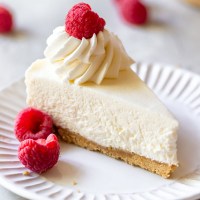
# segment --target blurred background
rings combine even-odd
[[[147,7],[149,15],[147,24],[140,26],[136,26],[129,23],[124,19],[120,13],[120,9],[116,4],[116,0],[84,0],[84,2],[89,3],[93,9],[95,11],[106,20],[107,25],[107,29],[117,34],[123,42],[127,51],[136,62],[144,62],[170,64],[176,67],[181,67],[200,74],[200,7],[191,4],[183,0],[147,0],[142,1]],[[52,32],[54,28],[64,24],[66,12],[76,3],[81,2],[78,0],[7,0],[1,0],[0,4],[6,5],[12,11],[14,22],[14,28],[12,32],[8,34],[0,34],[0,89],[23,76],[25,71],[35,59],[43,57],[43,52],[46,46],[46,39]],[[23,199],[11,193],[0,187],[1,199]],[[187,0],[195,3],[200,4],[200,0]]]

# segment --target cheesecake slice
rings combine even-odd
[[[81,38],[63,26],[55,29],[47,41],[47,47],[45,51],[45,58],[35,61],[26,72],[25,79],[27,90],[27,104],[31,106],[44,111],[51,115],[60,135],[64,141],[75,144],[93,151],[98,151],[114,158],[122,160],[132,165],[138,166],[162,176],[168,178],[178,165],[176,144],[178,123],[156,96],[134,72],[130,68],[133,61],[127,54],[119,38],[107,30],[101,28],[98,33],[94,33],[88,39],[88,30],[85,37]],[[72,17],[67,23],[77,24],[77,21],[73,22],[74,12],[77,9],[92,12],[88,4],[81,3],[72,8],[68,15]],[[88,19],[83,21],[87,23]],[[73,15],[69,14],[73,11]]]

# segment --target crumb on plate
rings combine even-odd
[[[29,176],[30,174],[30,172],[28,171],[24,171],[23,174],[25,176]]]

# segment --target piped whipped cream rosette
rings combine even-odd
[[[47,40],[47,47],[44,53],[46,58],[55,65],[55,69],[58,76],[62,78],[65,81],[72,81],[76,84],[81,84],[90,81],[100,84],[106,78],[118,78],[120,71],[126,69],[131,66],[134,62],[127,54],[121,42],[117,36],[105,29],[97,33],[93,33],[91,38],[86,39],[84,36],[80,39],[66,32],[66,26],[62,26],[56,28],[51,36]]]
[[[64,26],[55,29],[52,35],[48,38],[47,43],[47,47],[45,51],[45,55],[50,61],[56,65],[56,71],[58,75],[66,80],[73,81],[77,84],[84,83],[88,81],[92,81],[98,84],[100,84],[104,78],[117,78],[120,70],[124,70],[133,63],[133,60],[127,55],[121,42],[118,37],[106,30],[97,34],[99,35],[93,34],[92,38],[88,39],[83,38],[80,40],[66,33]]]

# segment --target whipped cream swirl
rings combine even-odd
[[[106,30],[100,32],[96,35],[95,33],[92,38],[88,39],[83,38],[82,40],[77,39],[72,36],[68,35],[65,30],[64,26],[58,27],[54,30],[52,35],[47,39],[47,47],[44,53],[46,58],[52,63],[55,64],[56,73],[63,79],[66,81],[74,81],[75,84],[81,84],[90,81],[100,84],[104,78],[117,78],[120,70],[123,70],[129,67],[134,62],[127,54],[121,42],[118,37],[111,33]]]

